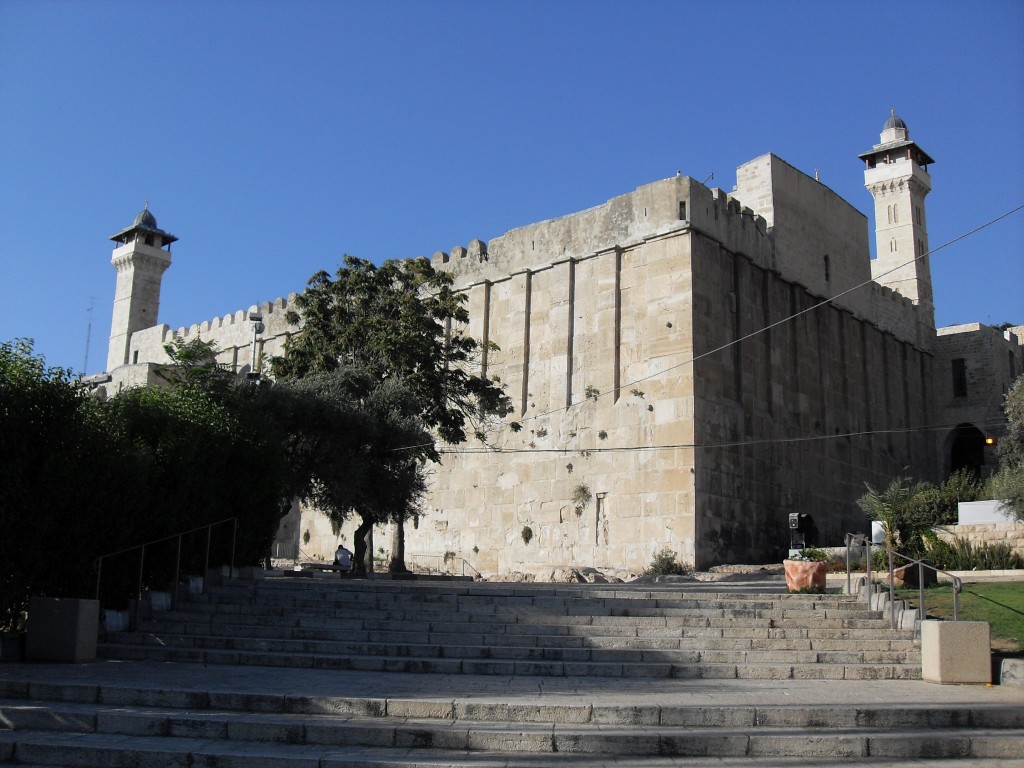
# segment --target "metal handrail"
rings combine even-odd
[[[896,551],[887,545],[889,568],[889,590],[890,604],[894,604],[894,557],[898,556],[910,564],[918,564],[919,599],[921,619],[926,618],[924,583],[924,569],[927,568],[937,573],[942,573],[952,578],[953,588],[953,621],[959,621],[959,595],[962,588],[962,580],[950,572],[939,569],[932,565],[921,560],[912,558]],[[895,619],[891,614],[891,624],[894,629]]]
[[[951,578],[953,586],[953,621],[959,621],[959,595],[962,589],[962,580],[954,574],[938,568],[931,564],[898,552],[886,544],[888,561],[890,617],[890,625],[894,630],[896,622],[895,611],[891,608],[895,603],[894,569],[895,570],[894,558],[899,557],[911,565],[918,564],[919,604],[921,619],[925,619],[926,613],[924,583],[924,569],[928,568],[937,574],[941,573]],[[847,552],[847,594],[851,592],[851,563],[850,556],[851,546],[861,542],[866,545],[865,565],[867,586],[871,584],[871,539],[863,534],[853,534],[847,533],[845,537]]]
[[[461,566],[462,576],[466,576],[467,568],[473,572],[478,579],[482,574],[464,558],[455,558],[449,557],[446,561],[443,555],[421,554],[407,554],[407,560],[412,564],[416,564],[416,560],[421,560],[436,561],[438,564],[435,568],[428,565],[422,566],[428,569],[428,572],[435,572],[439,574],[447,572],[452,572],[447,570],[448,563],[455,564],[456,560],[461,561]]]
[[[141,599],[146,547],[177,538],[177,553],[176,558],[174,584],[177,585],[180,575],[180,566],[182,537],[203,530],[207,531],[203,576],[203,588],[205,589],[206,574],[209,568],[209,557],[212,529],[217,526],[229,522],[233,522],[230,568],[229,574],[234,572],[234,565],[237,534],[237,517],[231,517],[210,524],[167,536],[100,556],[96,558],[95,563],[97,572],[96,581],[96,600],[100,599],[100,593],[103,563],[104,559],[123,554],[140,550],[138,578],[136,594],[137,601],[136,610]]]

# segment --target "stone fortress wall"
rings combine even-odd
[[[448,454],[432,485],[428,515],[406,539],[409,552],[453,552],[484,572],[535,571],[552,564],[642,568],[656,550],[666,545],[697,565],[774,556],[788,547],[787,513],[812,510],[820,517],[823,536],[836,537],[861,525],[860,513],[851,508],[865,478],[877,482],[891,475],[895,463],[914,461],[929,475],[934,473],[934,455],[927,441],[871,438],[835,447],[833,440],[780,447],[778,439],[905,427],[927,418],[923,383],[930,375],[928,355],[912,344],[918,325],[914,303],[870,281],[866,219],[828,189],[770,155],[747,166],[747,186],[771,191],[758,201],[762,216],[734,197],[681,176],[650,184],[586,211],[513,230],[502,237],[434,255],[434,266],[455,272],[457,285],[469,293],[470,334],[501,347],[486,360],[487,374],[499,376],[516,404],[525,431],[502,440],[500,457],[477,446]],[[736,344],[731,342],[862,283],[870,284],[775,330]],[[592,494],[585,506],[573,501],[580,485]],[[748,443],[741,447],[695,448],[725,442]],[[881,305],[879,325],[864,319]],[[720,347],[725,350],[694,362],[692,358]],[[827,280],[821,254],[832,254]]]
[[[120,387],[150,385],[156,383],[154,368],[171,362],[163,347],[172,342],[175,336],[186,342],[198,339],[216,344],[216,361],[234,373],[245,375],[253,370],[254,322],[248,318],[253,313],[261,313],[264,330],[256,336],[255,352],[258,366],[264,374],[270,358],[283,354],[285,341],[298,329],[285,321],[285,313],[293,307],[296,294],[292,293],[286,298],[279,298],[203,322],[173,329],[165,323],[133,332],[129,344],[129,360],[139,361],[120,367],[111,372],[112,381],[108,388],[116,392]]]
[[[433,255],[434,267],[452,272],[458,288],[466,292],[471,336],[498,347],[482,353],[483,372],[504,383],[524,431],[495,430],[486,444],[446,445],[442,465],[433,469],[425,515],[406,528],[407,559],[437,566],[446,554],[482,573],[545,572],[564,566],[640,571],[663,546],[700,568],[724,562],[764,562],[779,559],[789,546],[788,513],[813,514],[818,544],[830,545],[867,526],[855,503],[867,482],[877,486],[908,470],[921,479],[941,480],[959,433],[920,429],[950,419],[987,420],[998,407],[1007,373],[1024,369],[1020,335],[971,325],[935,333],[927,262],[891,276],[870,258],[868,219],[820,182],[768,153],[741,166],[731,194],[680,175],[645,185],[585,211],[514,229],[488,242],[477,240]],[[282,350],[292,328],[283,318],[296,299],[293,295],[179,330],[129,321],[129,363],[110,371],[115,383],[147,384],[173,335],[216,342],[219,361],[241,375],[253,370],[254,326],[248,315],[259,310],[265,327],[255,340],[257,366]],[[277,556],[329,559],[338,541],[351,542],[355,521],[336,532],[320,513],[295,507],[280,525]],[[972,396],[979,401],[946,398],[947,367],[955,354],[970,359]],[[922,185],[902,201],[919,209],[908,234],[890,225],[884,234],[925,241]],[[890,148],[876,144],[868,175],[896,173],[904,160],[874,154]],[[142,233],[166,236],[146,210],[135,220]],[[114,237],[129,247],[135,228]],[[145,316],[157,314],[148,290]]]

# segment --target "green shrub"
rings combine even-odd
[[[928,556],[938,568],[945,570],[1007,570],[1024,568],[1024,561],[1019,554],[1015,553],[1010,545],[1004,542],[975,545],[963,538],[957,537],[950,542],[938,540],[929,543]]]
[[[826,552],[817,548],[809,547],[800,551],[798,554],[788,558],[790,560],[820,562],[829,562],[830,556]]]
[[[665,547],[654,555],[651,565],[645,570],[644,575],[684,575],[690,572],[690,568],[677,560],[677,553],[669,548]]]

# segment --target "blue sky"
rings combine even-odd
[[[932,248],[1024,204],[1024,2],[683,2],[590,0],[550,2],[309,2],[137,2],[2,0],[0,13],[0,340],[31,336],[49,363],[82,370],[89,337],[88,373],[104,367],[115,276],[108,237],[128,225],[147,200],[161,227],[179,237],[163,286],[160,320],[178,328],[300,290],[315,270],[335,268],[345,252],[377,261],[432,253],[588,207],[678,171],[731,191],[737,165],[769,151],[820,180],[867,214],[871,206],[857,154],[872,148],[892,105],[935,162],[927,205]],[[1024,321],[1024,215],[1023,210],[933,257],[937,323]]]

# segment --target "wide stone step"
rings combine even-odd
[[[722,615],[751,616],[775,616],[787,612],[816,611],[840,611],[859,616],[871,615],[870,609],[851,598],[813,601],[714,600],[687,598],[675,600],[597,599],[506,598],[497,602],[491,598],[468,599],[464,598],[448,601],[429,600],[425,594],[381,597],[376,595],[371,599],[357,599],[351,595],[333,595],[329,593],[290,594],[258,593],[254,595],[224,592],[199,596],[193,604],[207,606],[206,612],[215,607],[230,606],[229,610],[257,605],[270,610],[328,610],[357,614],[368,609],[385,612],[404,613],[414,612],[446,614],[489,615],[531,614],[636,616],[681,615],[717,612]]]
[[[330,715],[404,720],[414,718],[451,722],[462,721],[618,725],[663,725],[697,727],[906,728],[1024,728],[1024,709],[1017,700],[966,704],[907,703],[753,704],[607,703],[578,703],[571,699],[545,701],[482,699],[446,695],[380,696],[264,692],[252,687],[235,691],[219,683],[217,688],[153,686],[112,682],[61,682],[9,679],[0,681],[0,707],[40,706],[62,712],[98,712],[102,709],[146,708],[193,714],[197,711],[251,714]],[[176,677],[191,677],[188,667],[175,669]]]
[[[438,604],[470,610],[494,611],[536,608],[562,612],[597,606],[597,610],[689,608],[704,606],[721,609],[740,607],[768,610],[787,607],[836,608],[857,603],[856,598],[844,595],[761,595],[734,593],[647,592],[635,589],[604,593],[594,590],[576,590],[569,594],[545,589],[529,594],[483,589],[486,585],[480,584],[462,589],[457,593],[445,593],[440,586],[407,582],[383,590],[381,582],[348,582],[344,585],[327,588],[320,585],[283,585],[279,582],[261,582],[256,585],[246,585],[235,582],[222,586],[212,585],[197,600],[210,603],[258,601],[270,604],[296,604],[311,600],[355,607],[366,605],[385,609],[398,606]]]
[[[681,629],[630,634],[533,634],[462,632],[413,630],[396,630],[388,631],[352,629],[344,625],[327,628],[309,628],[302,626],[248,625],[232,623],[191,624],[156,620],[143,622],[137,633],[111,633],[107,639],[112,642],[130,642],[132,638],[184,636],[201,637],[222,634],[235,638],[243,637],[273,640],[329,641],[349,643],[363,643],[457,645],[572,648],[704,649],[709,650],[742,649],[755,650],[900,651],[913,652],[918,649],[910,633],[902,639],[889,637],[890,632],[878,633],[876,637],[840,638],[812,638],[803,633],[781,631],[770,628],[758,628],[745,631],[703,628],[699,630]]]
[[[691,610],[647,615],[613,615],[593,611],[588,613],[514,612],[472,612],[423,609],[393,610],[336,610],[327,603],[302,607],[272,606],[257,604],[205,604],[187,603],[173,610],[159,612],[170,621],[202,621],[205,616],[210,621],[230,621],[233,616],[244,622],[248,616],[260,616],[265,621],[288,621],[321,620],[365,625],[367,621],[399,623],[480,625],[502,627],[510,624],[547,625],[570,627],[649,627],[710,625],[715,626],[794,626],[809,625],[825,627],[855,626],[889,628],[880,612],[861,609],[833,609],[766,611]]]
[[[716,679],[821,679],[845,680],[920,679],[921,669],[918,663],[882,663],[776,662],[757,660],[718,662],[695,661],[691,663],[666,661],[582,661],[531,659],[487,659],[368,655],[341,656],[305,653],[187,648],[153,645],[120,645],[101,643],[98,654],[104,658],[144,661],[171,661],[197,663],[379,672],[401,672],[434,674],[513,675],[547,677],[602,677]]]
[[[321,618],[274,621],[265,617],[246,620],[238,616],[206,622],[160,617],[140,623],[139,635],[248,638],[312,643],[317,642],[503,646],[513,647],[604,648],[619,646],[626,648],[692,648],[811,649],[818,642],[829,642],[828,651],[893,650],[912,651],[916,647],[913,630],[892,631],[888,627],[810,626],[799,623],[712,626],[701,624],[681,626],[663,625],[628,625],[488,624],[459,625],[451,623],[429,623],[378,621],[371,619],[360,621],[339,621]],[[110,639],[124,637],[111,632]]]
[[[20,766],[77,766],[81,768],[106,768],[131,765],[135,768],[184,768],[201,765],[222,768],[436,768],[455,765],[465,768],[540,768],[544,766],[574,766],[593,768],[600,759],[600,765],[663,768],[667,765],[686,767],[708,765],[708,756],[668,758],[633,754],[619,756],[582,752],[514,753],[506,752],[374,747],[355,748],[246,742],[227,742],[171,737],[112,737],[102,734],[71,735],[29,732],[9,735],[0,733],[0,759],[16,760]],[[846,768],[877,768],[886,757],[898,760],[914,759],[916,768],[1011,768],[1019,764],[1015,757],[1005,757],[1021,736],[971,733],[938,738],[905,734],[864,735],[840,742],[840,736],[823,743],[800,746],[801,736],[792,737],[790,750],[813,761],[815,767],[842,766]],[[716,761],[715,765],[777,765],[777,761],[759,762],[779,753],[780,740],[747,740],[748,751],[734,763]],[[854,753],[863,748],[863,756],[838,758],[834,755]],[[615,734],[608,733],[608,740],[615,741]]]
[[[352,714],[269,713],[217,710],[193,711],[84,705],[42,705],[0,701],[0,713],[8,730],[0,732],[0,759],[47,764],[90,766],[131,765],[236,765],[237,759],[250,759],[248,766],[305,765],[308,760],[322,761],[311,765],[343,765],[353,749],[376,748],[376,759],[418,756],[431,760],[439,758],[546,755],[554,759],[573,754],[620,757],[689,756],[722,757],[884,757],[1013,758],[1018,755],[1024,729],[1010,711],[949,713],[943,726],[937,726],[927,712],[859,712],[841,708],[781,709],[777,715],[760,718],[748,709],[710,711],[673,710],[642,713],[589,713],[588,722],[552,721],[548,711],[534,718],[500,719],[501,707],[473,706],[474,716],[490,712],[491,719],[383,716]],[[248,708],[259,703],[248,697]]]
[[[117,633],[108,641],[112,643],[181,648],[346,656],[389,656],[460,659],[548,660],[570,662],[647,662],[740,664],[749,663],[905,664],[919,661],[919,654],[913,651],[847,649],[818,651],[808,647],[785,647],[787,641],[767,642],[764,648],[746,646],[716,647],[714,643],[692,643],[690,647],[670,647],[663,640],[660,647],[651,647],[648,641],[635,641],[635,645],[608,642],[604,648],[588,644],[570,648],[552,645],[528,646],[511,646],[503,643],[504,637],[497,636],[482,644],[380,643],[266,638],[246,636],[201,636],[146,633]]]

